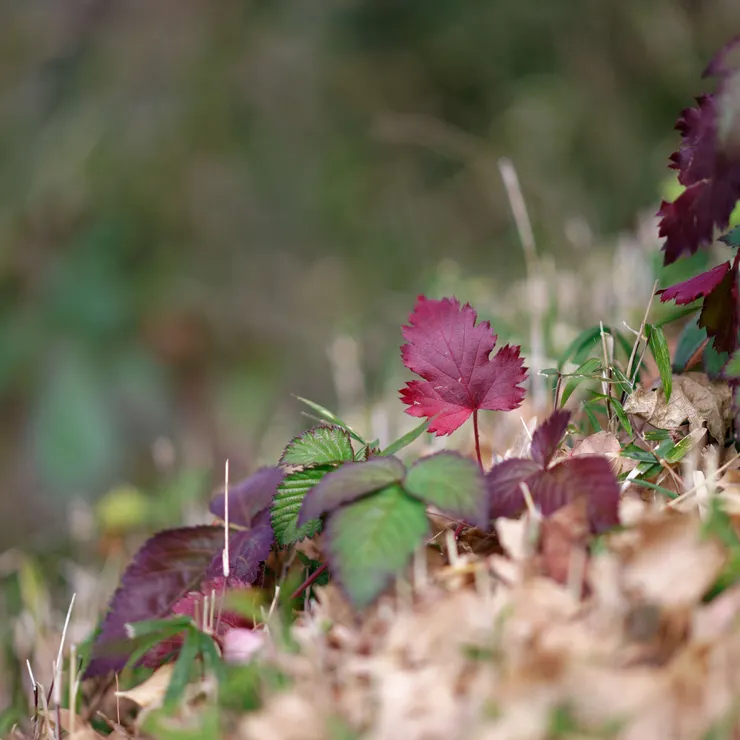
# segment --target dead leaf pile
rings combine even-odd
[[[735,667],[740,659],[740,587],[730,588],[713,601],[702,602],[727,564],[728,553],[722,542],[707,535],[697,511],[660,510],[633,499],[629,527],[604,536],[598,548],[589,547],[583,507],[569,505],[547,521],[497,521],[498,539],[504,551],[450,558],[455,562],[426,575],[423,585],[400,587],[362,615],[355,615],[332,583],[320,589],[318,601],[293,629],[301,651],[273,659],[292,681],[290,689],[271,695],[260,712],[244,716],[238,728],[238,737],[283,740],[333,737],[333,727],[348,728],[362,738],[529,740],[553,737],[553,727],[566,725],[575,736],[606,736],[629,740],[701,738],[717,727],[740,728],[736,707],[740,692],[740,675]]]

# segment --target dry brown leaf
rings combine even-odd
[[[585,438],[574,447],[570,456],[591,455],[600,455],[606,457],[610,460],[615,475],[630,471],[636,466],[637,462],[634,460],[626,458],[620,456],[621,450],[621,445],[617,436],[610,432],[604,431],[600,431]]]
[[[567,584],[581,592],[585,583],[587,556],[587,547],[590,531],[587,509],[588,501],[584,496],[558,510],[550,517],[542,521],[540,533],[540,561],[543,572],[561,584]]]
[[[159,706],[163,702],[174,668],[174,663],[166,663],[159,668],[147,679],[136,687],[128,690],[115,692],[116,697],[127,699],[134,702],[139,706],[145,709],[150,709]]]
[[[698,516],[665,511],[661,516],[643,520],[632,529],[612,536],[610,543],[622,566],[621,581],[626,591],[638,599],[668,608],[678,608],[696,605],[718,576],[726,560],[726,553],[721,544],[712,539],[703,537],[701,521]]]
[[[712,381],[703,373],[691,373],[673,376],[671,399],[666,403],[665,393],[662,387],[655,390],[638,388],[625,401],[624,410],[657,428],[674,431],[688,421],[690,432],[705,426],[711,435],[720,442],[724,441],[725,433],[732,419],[732,392],[726,381]]]

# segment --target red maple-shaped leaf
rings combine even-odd
[[[699,298],[703,297],[704,301],[698,322],[699,326],[705,328],[708,336],[713,338],[715,349],[719,352],[733,352],[737,345],[740,322],[740,313],[738,309],[738,285],[737,276],[740,251],[738,251],[733,262],[726,262],[710,270],[681,283],[672,286],[661,291],[661,301],[673,300],[680,305],[691,303]]]
[[[682,136],[681,146],[670,158],[670,167],[677,170],[679,182],[687,188],[673,203],[662,202],[658,214],[660,218],[659,235],[666,238],[663,248],[665,265],[674,262],[684,254],[692,255],[701,247],[712,243],[715,227],[722,229],[728,226],[730,216],[740,196],[740,148],[738,144],[737,125],[727,125],[728,119],[733,116],[739,67],[735,54],[739,42],[737,38],[718,53],[706,69],[705,74],[721,78],[718,93],[697,97],[697,106],[683,110],[676,126]]]
[[[456,298],[433,300],[419,295],[415,308],[402,332],[406,343],[402,347],[402,356],[405,366],[424,379],[409,381],[400,393],[402,401],[409,407],[405,411],[412,416],[433,418],[428,430],[439,435],[449,435],[480,409],[506,411],[519,407],[526,392],[521,386],[527,375],[518,346],[505,345],[491,358],[497,339],[488,322],[476,324],[477,314],[468,303],[462,307]]]
[[[534,460],[519,458],[508,459],[497,465],[485,476],[490,502],[490,515],[492,519],[500,517],[516,517],[526,509],[526,502],[521,484],[527,485],[534,502],[544,516],[548,516],[569,503],[581,499],[585,499],[589,523],[593,531],[600,532],[618,524],[619,487],[608,459],[598,455],[587,455],[569,458],[550,467],[550,462],[565,431],[570,416],[569,412],[557,411],[536,430],[533,436],[532,449]]]

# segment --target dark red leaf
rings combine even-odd
[[[251,584],[255,582],[260,574],[263,562],[269,557],[273,538],[273,531],[270,525],[260,525],[250,529],[230,533],[229,542],[229,584]],[[206,573],[206,578],[214,578],[223,577],[223,555],[219,552],[213,559]]]
[[[661,301],[675,300],[677,304],[688,304],[701,297],[705,297],[700,315],[698,325],[706,329],[707,335],[713,338],[715,349],[720,352],[733,352],[737,345],[739,328],[737,270],[738,253],[733,264],[727,262],[695,277],[666,289],[662,291]]]
[[[511,411],[522,403],[526,391],[518,385],[526,380],[526,369],[519,354],[520,347],[507,345],[491,358],[497,338],[487,321],[476,325],[477,315],[469,304],[463,306],[454,298],[432,300],[420,295],[407,325],[401,330],[407,343],[402,346],[402,356],[405,366],[425,380],[409,382],[400,394],[409,415],[433,418],[428,431],[441,435],[449,434],[458,428],[478,409]]]
[[[659,235],[666,238],[663,248],[665,265],[672,263],[684,254],[692,255],[701,247],[713,242],[715,226],[722,229],[728,225],[730,216],[740,195],[740,149],[734,127],[727,124],[728,115],[732,115],[738,69],[737,58],[738,39],[734,39],[710,62],[705,74],[721,77],[721,82],[717,94],[697,97],[697,106],[683,110],[676,127],[682,134],[681,146],[671,157],[669,166],[677,170],[679,182],[687,188],[673,203],[663,202],[658,213],[660,217]]]
[[[658,292],[661,296],[661,302],[673,300],[680,305],[691,303],[701,297],[706,297],[720,284],[730,269],[732,263],[728,261],[708,271]]]
[[[533,435],[531,447],[531,457],[544,468],[548,466],[552,458],[557,451],[565,433],[571,416],[569,411],[563,410],[555,410],[550,417],[537,428]]]
[[[269,510],[277,488],[285,476],[287,472],[284,468],[263,467],[244,480],[229,487],[229,517],[230,523],[244,527],[256,526],[260,524],[269,523]],[[223,519],[225,515],[225,493],[222,491],[211,500],[210,511],[216,516]]]
[[[490,501],[490,519],[501,517],[516,517],[527,507],[521,489],[521,482],[527,483],[531,478],[542,470],[541,466],[532,460],[517,458],[510,458],[496,465],[486,474],[485,478]]]
[[[714,290],[705,298],[698,325],[706,329],[708,336],[714,338],[714,348],[719,352],[733,352],[738,345],[738,300],[737,265],[735,264],[726,274]]]
[[[119,587],[112,598],[100,632],[93,647],[90,661],[83,677],[87,678],[123,669],[129,657],[126,647],[127,637],[125,627],[127,623],[167,617],[176,603],[189,591],[198,590],[215,555],[222,550],[224,537],[222,527],[200,526],[167,530],[157,533],[144,544],[125,571]]]
[[[598,455],[584,455],[570,458],[539,474],[530,487],[533,498],[546,517],[568,503],[582,497],[587,498],[589,521],[594,531],[599,532],[619,524],[618,507],[620,496],[619,487],[608,459]]]
[[[549,516],[564,506],[581,498],[586,498],[590,526],[594,532],[600,532],[619,523],[618,506],[620,496],[619,487],[608,459],[598,455],[586,455],[569,458],[549,468],[545,467],[550,461],[568,421],[557,411],[539,428],[543,430],[536,447],[533,440],[533,453],[537,455],[538,461],[518,458],[508,459],[493,467],[485,477],[490,503],[490,518],[515,517],[527,509],[521,483],[526,484],[532,496],[532,500],[544,516]]]

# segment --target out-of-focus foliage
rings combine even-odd
[[[592,235],[632,228],[635,212],[652,205],[675,138],[669,134],[677,111],[697,92],[697,74],[740,19],[737,3],[696,0],[553,0],[547,3],[350,0],[317,3],[253,0],[43,0],[3,4],[0,21],[0,549],[33,532],[58,531],[61,506],[78,495],[90,500],[123,481],[156,491],[174,470],[207,468],[229,455],[235,469],[253,467],[289,425],[283,399],[289,390],[320,399],[330,396],[327,349],[338,332],[352,332],[361,343],[364,380],[371,392],[382,385],[387,358],[396,352],[398,322],[410,297],[435,282],[440,259],[454,260],[471,273],[493,273],[503,280],[524,270],[496,162],[504,154],[516,163],[542,249],[568,260],[572,246],[592,246]]]

